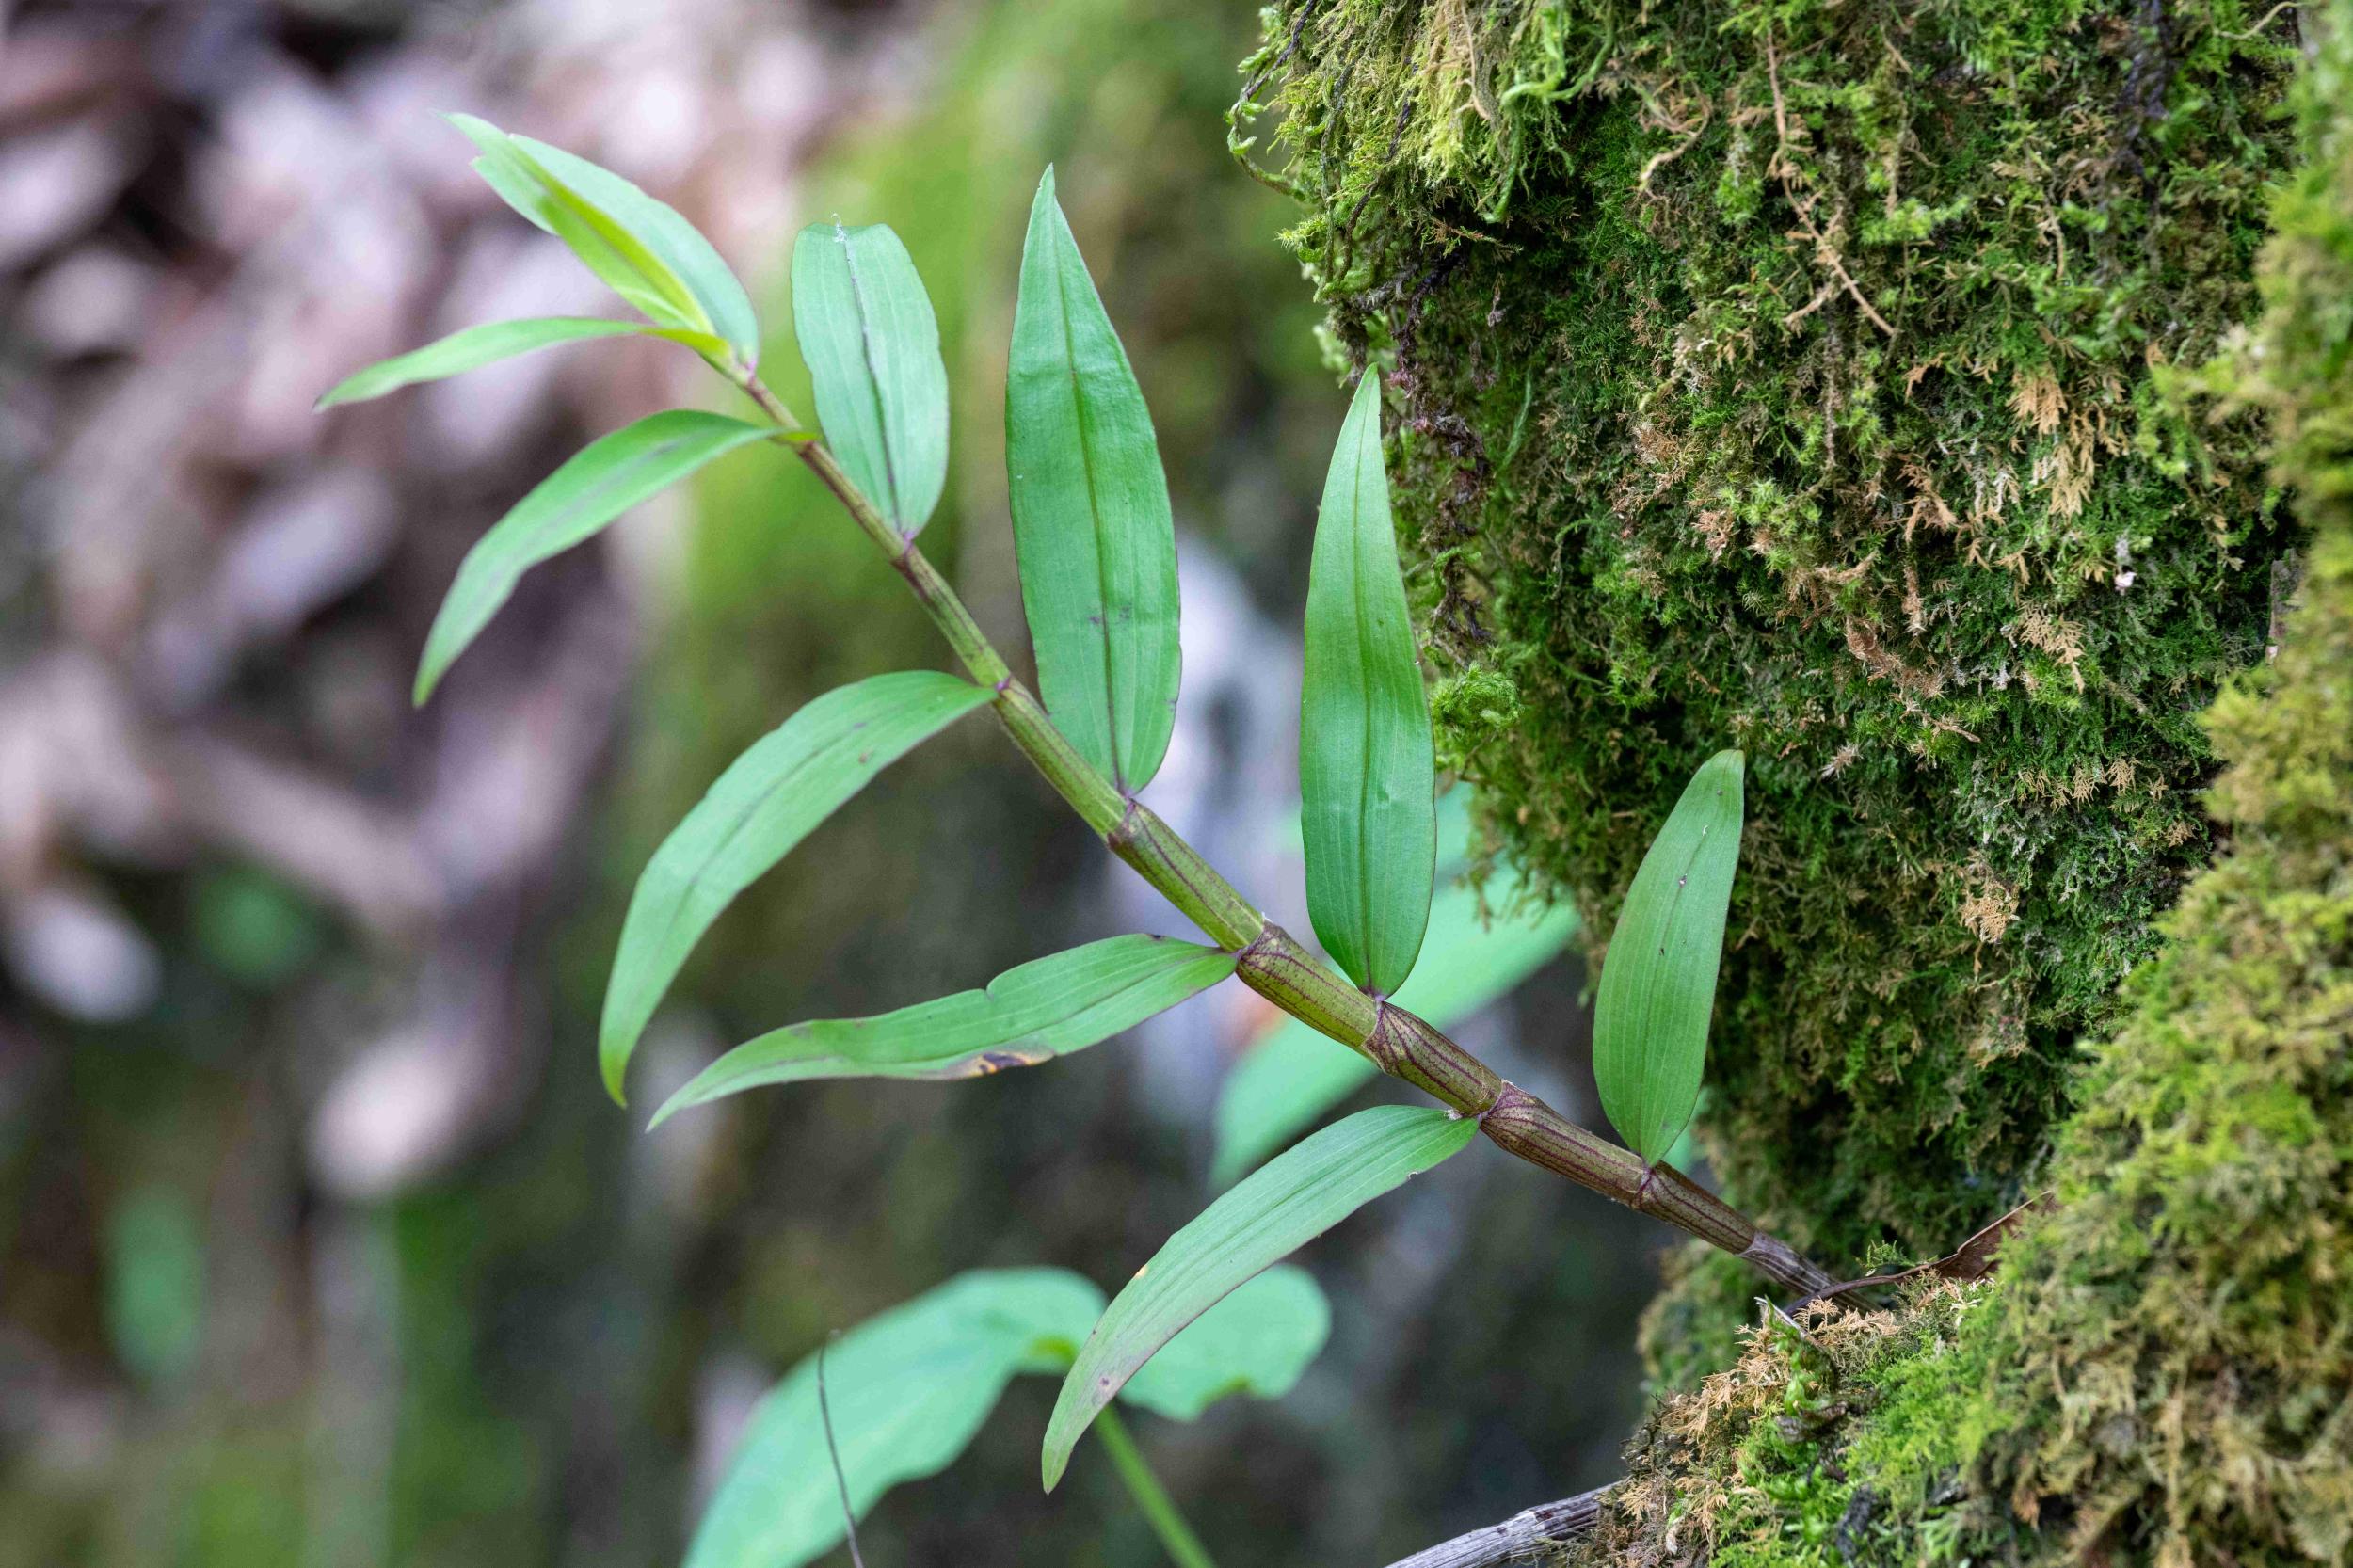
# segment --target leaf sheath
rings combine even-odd
[[[1440,1029],[1449,1029],[1510,991],[1561,951],[1578,927],[1576,912],[1564,903],[1528,912],[1513,909],[1521,895],[1518,877],[1505,874],[1489,883],[1483,903],[1500,911],[1491,922],[1482,916],[1482,892],[1465,885],[1442,888],[1433,901],[1425,946],[1413,976],[1393,1000]],[[1381,1071],[1373,1063],[1295,1018],[1286,1020],[1239,1061],[1221,1089],[1215,1116],[1216,1146],[1210,1180],[1224,1186],[1284,1144]]]

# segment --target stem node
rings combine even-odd
[[[1378,1003],[1378,1018],[1366,1051],[1385,1072],[1415,1085],[1457,1112],[1481,1117],[1496,1102],[1506,1085],[1496,1072],[1429,1023],[1408,1011],[1385,1001]]]
[[[1289,1014],[1378,1064],[1368,1045],[1379,1022],[1379,1004],[1313,958],[1285,929],[1268,920],[1253,940],[1241,950],[1236,971],[1243,983]]]

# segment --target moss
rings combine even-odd
[[[1577,1564],[1710,1563],[1716,1568],[1846,1568],[1849,1563],[1950,1563],[2014,1560],[2031,1545],[2031,1534],[1964,1484],[1982,1433],[1976,1393],[1988,1380],[1986,1321],[1994,1294],[1992,1287],[1938,1285],[1881,1312],[1816,1305],[1795,1320],[1769,1310],[1736,1362],[1661,1403],[1628,1449],[1633,1474],[1607,1498],[1600,1527],[1561,1559]]]
[[[2297,609],[2286,618],[2276,662],[2233,685],[2206,719],[2227,767],[2210,794],[2231,851],[2191,885],[2168,923],[2166,951],[2125,987],[2126,1021],[2094,1054],[2080,1110],[2062,1132],[2055,1165],[2061,1209],[2007,1259],[2011,1305],[1998,1322],[1995,1438],[1983,1460],[1983,1481],[2088,1555],[2123,1550],[2156,1562],[2343,1562],[2353,1557],[2353,8],[2341,4],[2303,92],[2313,157],[2281,200],[2264,275],[2270,308],[2260,329],[2208,379],[2234,401],[2263,408],[2278,434],[2278,472],[2314,535]]]
[[[2057,1208],[2009,1239],[1992,1283],[1932,1288],[1881,1314],[1814,1310],[1801,1326],[1772,1319],[1730,1368],[1663,1401],[1631,1451],[1633,1476],[1612,1495],[1599,1535],[1566,1555],[1576,1562],[1766,1564],[2023,1562],[2286,1567],[2353,1560],[2353,6],[2339,0],[2301,91],[2307,162],[2272,206],[2277,229],[2261,264],[2266,312],[2194,379],[2224,409],[2259,409],[2273,434],[2274,478],[2311,531],[2297,604],[2282,617],[2275,658],[2230,681],[2202,721],[2223,768],[2206,795],[2226,847],[2160,922],[2161,950],[2121,986],[2115,1023],[2093,1042],[2050,1166]]]
[[[2080,1040],[2113,1017],[2117,983],[2153,949],[2156,920],[2213,847],[2199,803],[2214,757],[2196,718],[2223,680],[2263,656],[2274,567],[2293,539],[2264,482],[2259,419],[2196,415],[2191,376],[2258,307],[2251,268],[2290,138],[2281,111],[2293,25],[2224,1],[2160,7],[2064,0],[1720,0],[1664,8],[1616,0],[1347,0],[1271,9],[1257,93],[1279,113],[1280,172],[1305,208],[1291,238],[1327,301],[1336,344],[1394,363],[1401,523],[1423,556],[1430,653],[1452,678],[1508,679],[1522,716],[1504,727],[1442,714],[1463,770],[1485,782],[1505,837],[1607,932],[1641,854],[1695,764],[1727,742],[1749,751],[1751,820],[1711,1062],[1710,1158],[1737,1199],[1829,1256],[1889,1237],[1920,1251],[1949,1243],[2012,1201],[2068,1105]]]

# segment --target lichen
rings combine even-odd
[[[2258,416],[2206,417],[2192,375],[2258,307],[2251,268],[2290,138],[2281,108],[2296,22],[2224,0],[2185,5],[2049,0],[1719,0],[1663,8],[1624,0],[1288,0],[1269,11],[1256,92],[1280,118],[1262,159],[1305,205],[1291,238],[1329,307],[1334,343],[1392,367],[1401,529],[1419,554],[1430,656],[1447,676],[1509,682],[1513,724],[1443,721],[1449,752],[1485,787],[1502,837],[1606,933],[1641,855],[1694,766],[1727,743],[1748,750],[1751,817],[1712,1049],[1705,1147],[1734,1197],[1807,1246],[1846,1257],[1884,1238],[1922,1252],[1953,1241],[2014,1200],[2069,1103],[2080,1042],[2113,1017],[2117,983],[2153,950],[2157,919],[2213,848],[2199,799],[2214,760],[2197,713],[2267,645],[2275,566],[2294,537],[2265,480]]]

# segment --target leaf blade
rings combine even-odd
[[[374,399],[408,386],[445,378],[541,348],[576,341],[626,335],[650,335],[680,341],[698,349],[714,350],[725,346],[714,337],[641,323],[589,317],[541,317],[485,324],[461,329],[417,349],[375,362],[339,382],[316,401],[315,410]]]
[[[1302,824],[1310,917],[1319,940],[1350,978],[1374,994],[1393,995],[1410,977],[1423,938],[1435,878],[1434,756],[1429,713],[1403,590],[1382,456],[1378,377],[1369,372],[1361,379],[1337,441],[1319,513],[1306,607],[1301,739]]]
[[[713,326],[677,276],[620,223],[556,177],[508,134],[473,115],[455,114],[450,121],[480,150],[474,169],[510,207],[566,244],[587,268],[631,305],[657,324],[707,332]]]
[[[680,1111],[757,1087],[846,1076],[943,1081],[1033,1064],[1100,1043],[1230,976],[1236,957],[1218,950],[1159,936],[1128,936],[1109,938],[1014,968],[982,987],[871,1018],[812,1021],[776,1030],[729,1050],[670,1097],[651,1120],[654,1128]]]
[[[1007,377],[1006,427],[1008,487],[1024,601],[1046,708],[1081,753],[1127,792],[1138,792],[1155,776],[1172,734],[1181,673],[1177,578],[1171,506],[1153,426],[1139,385],[1057,200],[1050,166],[1038,185],[1025,239]]]
[[[1477,1133],[1476,1123],[1433,1107],[1380,1106],[1322,1129],[1262,1167],[1176,1233],[1116,1297],[1088,1337],[1063,1385],[1043,1444],[1042,1475],[1048,1492],[1059,1481],[1074,1447],[1097,1414],[1158,1350],[1224,1296],[1372,1199],[1454,1154]]]
[[[853,1512],[862,1517],[891,1485],[936,1473],[962,1453],[1015,1374],[1055,1369],[1085,1332],[1104,1299],[1091,1281],[1059,1269],[975,1270],[853,1328],[829,1348],[826,1369],[838,1443]],[[689,1546],[685,1568],[798,1568],[831,1548],[845,1533],[816,1400],[813,1356],[799,1362],[757,1406]]]
[[[502,198],[532,222],[561,238],[598,277],[659,325],[716,336],[746,371],[758,362],[759,330],[746,293],[710,243],[683,216],[615,172],[550,144],[508,134],[475,116],[457,114],[448,118],[482,152],[474,168]]]
[[[811,376],[820,424],[837,460],[905,539],[913,539],[927,522],[945,487],[949,442],[948,386],[935,313],[920,276],[898,235],[884,224],[852,229],[834,223],[808,225],[795,240],[791,266],[795,333]]]
[[[1653,1164],[1665,1158],[1690,1119],[1698,1098],[1742,827],[1744,759],[1737,749],[1717,753],[1698,769],[1644,856],[1627,896],[1606,954],[1594,1003],[1593,1064],[1605,1112],[1631,1147]]]
[[[623,1073],[644,1029],[695,945],[740,890],[778,863],[797,843],[890,762],[994,697],[991,691],[940,671],[904,671],[875,676],[817,697],[739,757],[657,850],[634,888],[608,984],[600,1032],[600,1060],[608,1091],[620,1102]]]
[[[568,152],[525,136],[512,138],[540,168],[615,219],[664,265],[708,319],[710,330],[734,350],[744,370],[757,367],[760,332],[746,290],[708,239],[683,216],[618,174]]]
[[[1307,1270],[1279,1262],[1245,1282],[1180,1331],[1127,1383],[1119,1398],[1171,1419],[1192,1421],[1225,1397],[1241,1392],[1264,1400],[1281,1399],[1293,1386],[1328,1339],[1331,1318],[1329,1302]]]
[[[427,701],[443,675],[505,602],[525,570],[593,536],[623,513],[721,456],[773,435],[770,429],[729,417],[697,410],[671,410],[651,415],[591,442],[540,483],[484,535],[468,552],[428,633],[413,694],[418,705]]]

